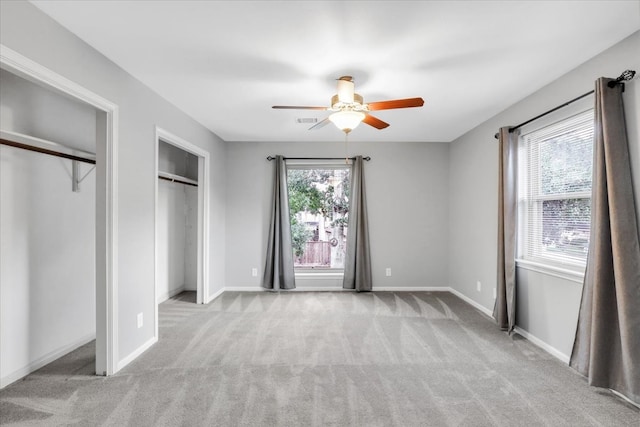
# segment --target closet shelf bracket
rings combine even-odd
[[[96,162],[96,158],[95,154],[73,148],[54,142],[10,131],[0,130],[0,144],[48,155],[56,157],[68,159],[72,161],[71,169],[72,181],[72,191],[79,192],[79,185],[95,167]],[[84,176],[80,177],[80,163],[88,163],[94,165]]]

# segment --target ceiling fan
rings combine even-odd
[[[341,130],[347,134],[357,127],[361,121],[377,129],[384,129],[390,125],[368,113],[373,111],[424,106],[424,101],[421,97],[364,103],[362,95],[356,93],[352,76],[341,76],[337,82],[337,94],[331,98],[331,103],[329,107],[309,106],[273,106],[274,109],[294,109],[317,110],[325,110],[333,112],[330,116],[312,126],[309,130],[321,128],[330,122],[332,122]]]

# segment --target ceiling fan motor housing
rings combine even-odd
[[[363,101],[363,97],[357,93],[353,93],[352,102],[344,102],[340,100],[340,96],[337,94],[332,97],[331,102],[331,110],[337,111],[344,110],[364,111],[366,108]]]

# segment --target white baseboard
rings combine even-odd
[[[569,362],[569,357],[554,347],[548,344],[537,337],[517,326],[513,330],[514,332],[520,335],[535,345],[541,348],[567,365]],[[488,316],[493,318],[493,312],[465,295],[450,287],[450,292]]]
[[[613,394],[630,404],[639,409],[640,409],[640,403],[636,403],[626,396],[615,390],[611,389],[609,389]]]
[[[448,288],[449,291],[456,296],[480,311],[484,314],[492,318],[493,318],[493,311],[483,306],[477,302],[467,296],[456,290],[452,288]]]
[[[122,359],[117,363],[117,371],[119,371],[129,364],[148,349],[159,340],[157,337],[152,337],[148,341],[128,355]]]
[[[518,334],[537,346],[544,350],[564,363],[568,365],[570,357],[542,340],[519,327],[515,325],[514,332]],[[488,316],[493,318],[493,312],[465,295],[450,287],[450,292]]]
[[[211,302],[217,298],[225,292],[225,288],[219,289],[216,293],[209,297],[208,301],[205,302],[205,304],[207,304]]]
[[[559,350],[543,341],[537,337],[517,326],[514,328],[514,332],[520,335],[535,345],[539,347],[566,364],[569,364],[570,356],[563,353]]]
[[[184,285],[182,285],[182,286],[176,289],[165,292],[164,293],[157,296],[157,304],[159,304],[177,295],[186,290]]]
[[[82,338],[48,353],[33,361],[27,365],[5,376],[0,377],[0,388],[3,388],[31,373],[50,363],[76,349],[90,342],[96,338],[95,332],[83,337]]]

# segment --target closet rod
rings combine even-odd
[[[194,183],[189,182],[174,178],[167,177],[165,176],[159,175],[158,178],[161,179],[169,181],[183,184],[197,187],[199,185]]]
[[[44,148],[30,145],[5,139],[0,137],[0,144],[10,146],[44,154],[50,155],[56,157],[64,158],[81,162],[92,164],[96,164],[96,160],[78,156]]]

